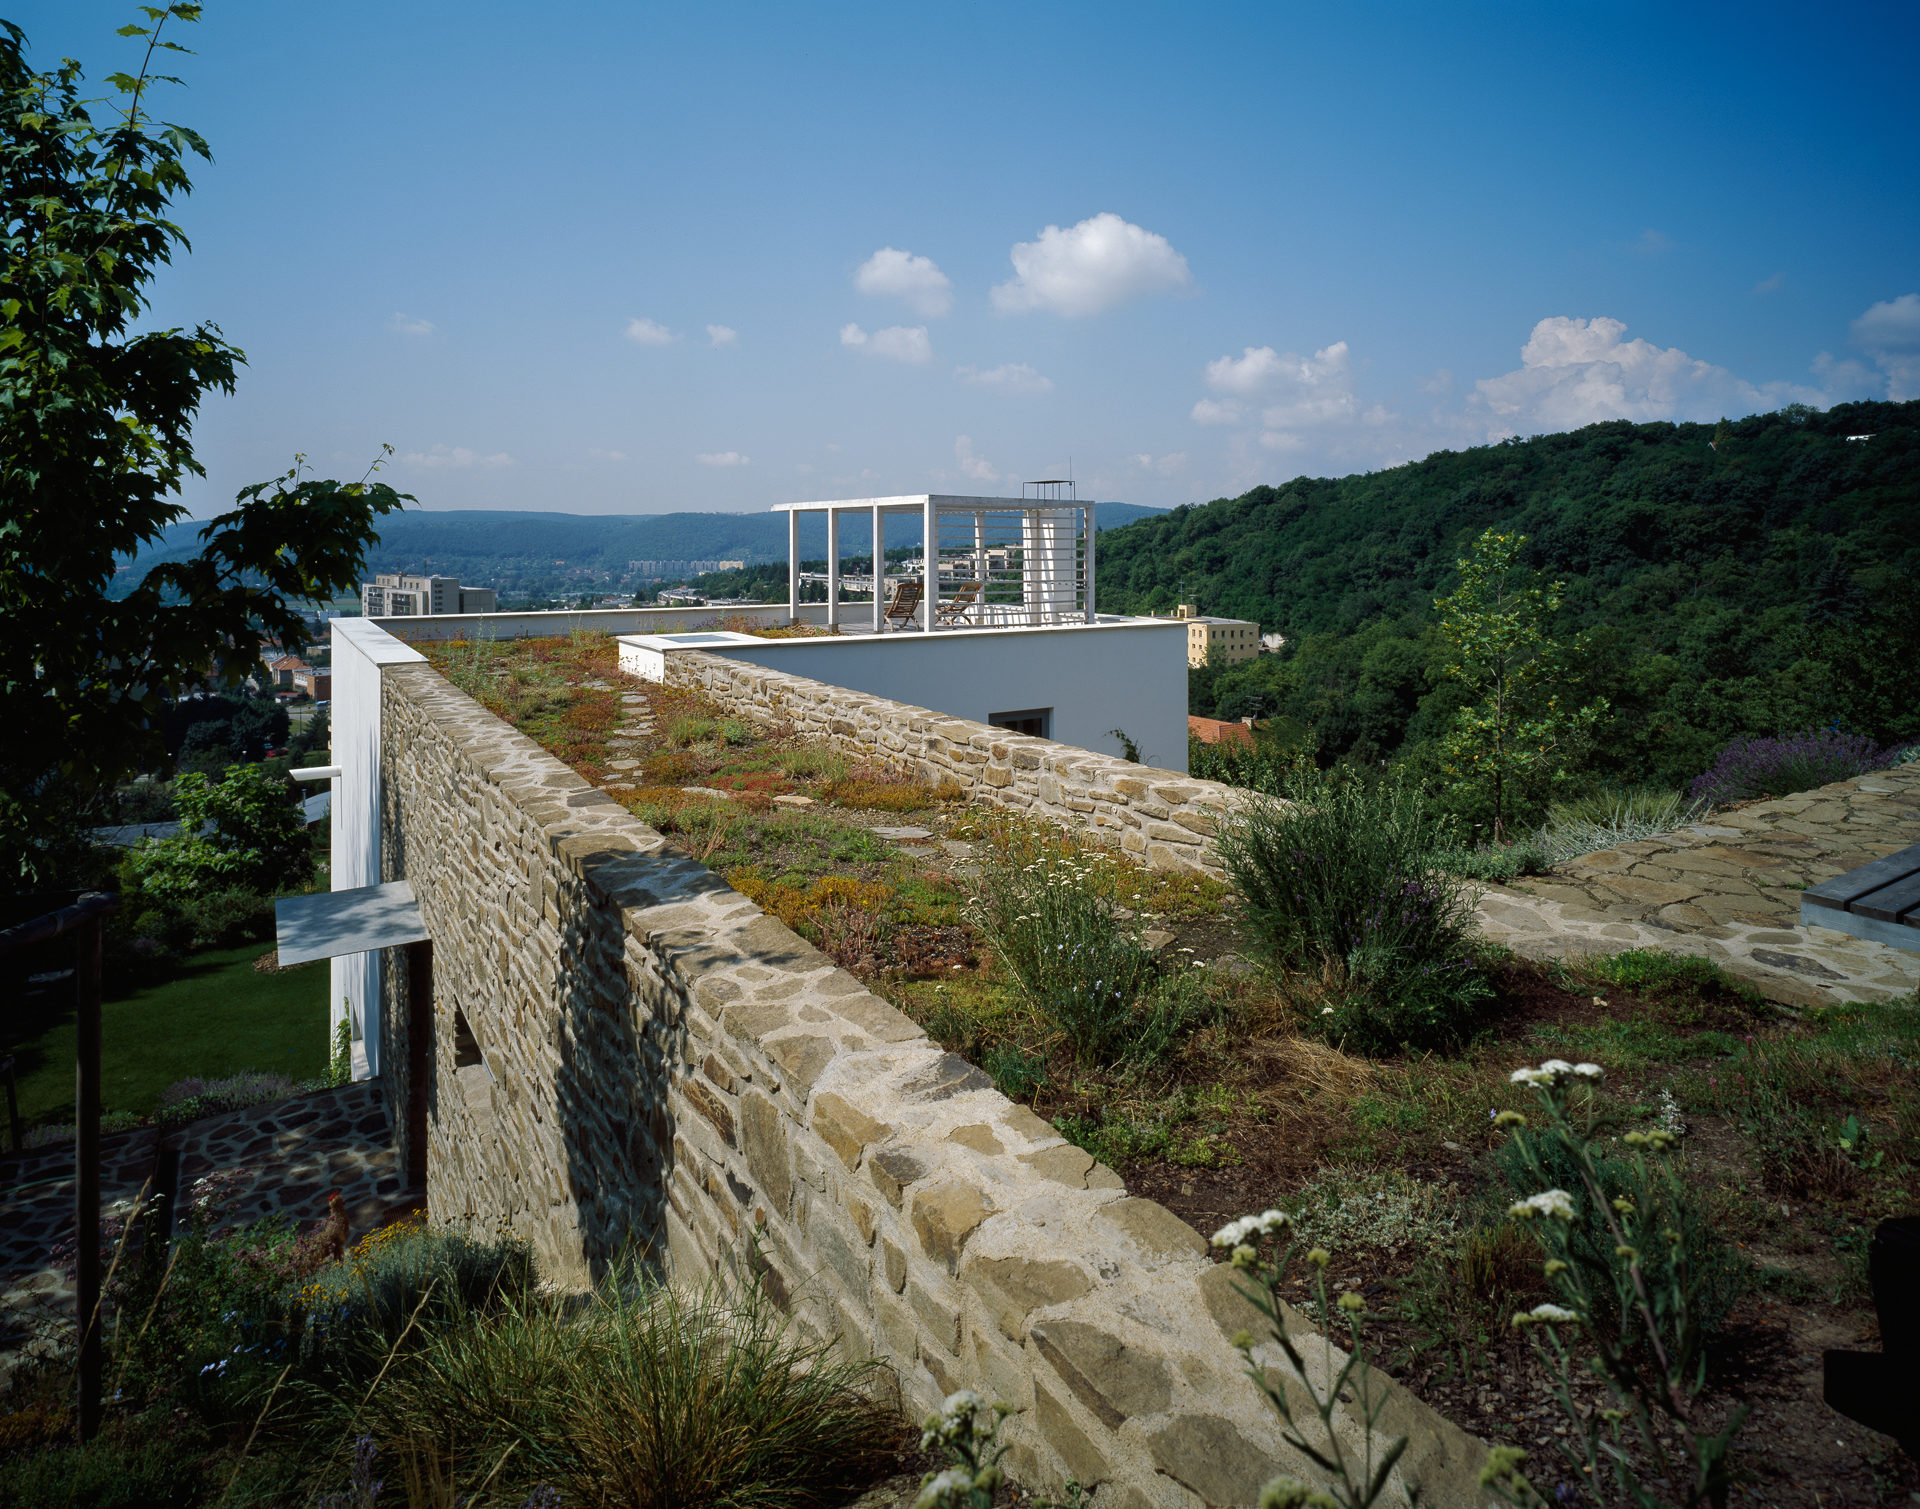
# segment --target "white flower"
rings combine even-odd
[[[1590,1062],[1583,1062],[1573,1067],[1572,1072],[1575,1076],[1594,1081],[1598,1081],[1604,1078],[1604,1071],[1601,1066]]]
[[[1544,1303],[1536,1306],[1530,1311],[1516,1314],[1513,1321],[1516,1326],[1540,1323],[1555,1324],[1573,1323],[1579,1320],[1577,1313],[1556,1304]]]
[[[1564,1060],[1555,1058],[1545,1061],[1540,1067],[1542,1071],[1553,1076],[1556,1080],[1565,1077],[1573,1072],[1573,1066]]]
[[[1269,1209],[1259,1215],[1244,1216],[1220,1228],[1211,1238],[1213,1246],[1231,1249],[1241,1247],[1250,1236],[1275,1234],[1289,1225],[1289,1216],[1277,1209]]]
[[[951,1467],[927,1479],[911,1509],[946,1509],[950,1505],[963,1504],[973,1485],[973,1477],[964,1467]]]
[[[1510,1074],[1510,1082],[1532,1086],[1549,1085],[1553,1082],[1553,1077],[1544,1070],[1531,1068],[1520,1068]]]
[[[1519,1219],[1528,1220],[1542,1215],[1572,1222],[1575,1212],[1571,1196],[1565,1190],[1551,1189],[1529,1197],[1510,1206],[1509,1214]]]

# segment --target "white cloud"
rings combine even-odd
[[[400,333],[415,336],[424,336],[433,334],[437,328],[432,322],[396,311],[390,318],[388,322],[390,328]]]
[[[1888,398],[1900,402],[1920,395],[1920,294],[1910,293],[1874,304],[1851,324],[1852,341],[1869,355],[1886,374]]]
[[[1157,458],[1146,452],[1127,457],[1127,464],[1132,467],[1152,472],[1160,476],[1169,476],[1183,468],[1188,461],[1188,454],[1184,451],[1162,455]]]
[[[1017,243],[1009,253],[1017,276],[991,290],[994,307],[1005,314],[1045,310],[1067,317],[1089,316],[1149,294],[1174,291],[1192,282],[1187,262],[1164,238],[1109,212],[1102,212],[1067,229],[1049,224],[1036,241]]]
[[[888,327],[868,333],[855,323],[849,323],[840,330],[840,339],[843,346],[859,349],[872,356],[909,364],[923,364],[931,361],[933,355],[926,327]]]
[[[1242,357],[1223,356],[1209,363],[1205,370],[1207,385],[1216,391],[1245,395],[1255,393],[1272,382],[1282,374],[1284,362],[1271,346],[1255,347],[1247,346]]]
[[[629,459],[626,453],[614,449],[590,448],[588,453],[591,458],[596,460],[619,463]]]
[[[749,456],[732,450],[718,453],[701,453],[696,456],[696,460],[703,465],[719,468],[728,468],[746,466],[751,464]]]
[[[1786,279],[1784,271],[1779,271],[1768,278],[1760,281],[1755,284],[1752,290],[1754,294],[1768,294],[1778,292],[1785,287]]]
[[[649,318],[631,318],[625,328],[626,338],[640,345],[659,346],[669,345],[679,338],[665,326]]]
[[[1051,380],[1027,364],[1004,364],[984,371],[967,365],[956,369],[956,378],[969,385],[1011,396],[1035,395],[1052,392],[1054,385]]]
[[[987,483],[1000,481],[1001,473],[984,458],[977,454],[970,436],[962,435],[956,438],[954,450],[961,472],[970,480]]]
[[[1560,316],[1539,320],[1523,350],[1521,369],[1477,382],[1471,404],[1495,421],[1488,436],[1570,430],[1607,419],[1701,421],[1774,409],[1793,401],[1820,403],[1830,398],[1823,391],[1780,382],[1756,386],[1715,365],[1694,358],[1678,348],[1660,348],[1643,339],[1625,340],[1626,325],[1604,316],[1587,319]]]
[[[1192,421],[1202,425],[1221,426],[1240,423],[1243,417],[1243,410],[1238,403],[1208,399],[1201,399],[1195,403],[1191,412]]]
[[[738,342],[739,336],[736,330],[722,324],[709,324],[705,327],[712,347],[717,348],[735,346]]]
[[[465,447],[448,447],[443,444],[436,444],[427,451],[405,453],[401,458],[404,464],[425,469],[441,469],[500,468],[514,465],[514,458],[506,452],[482,454]]]
[[[875,296],[898,298],[923,317],[941,318],[951,311],[953,298],[951,281],[931,259],[889,246],[876,251],[854,274],[854,284],[860,292]]]

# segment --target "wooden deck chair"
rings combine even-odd
[[[923,594],[923,583],[917,579],[909,579],[895,583],[890,601],[885,608],[882,623],[882,633],[889,625],[904,627],[913,621],[921,605]]]
[[[939,624],[957,625],[966,623],[981,595],[981,584],[974,581],[957,583],[951,597],[937,605],[937,620]]]

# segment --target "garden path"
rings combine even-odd
[[[1834,930],[1799,924],[1801,891],[1920,840],[1920,761],[1776,800],[1751,804],[1660,836],[1601,850],[1555,866],[1549,873],[1489,888],[1479,910],[1487,938],[1534,959],[1642,948],[1706,956],[1777,1002],[1799,1006],[1888,999],[1920,988],[1920,954],[1871,943]]]
[[[405,1190],[381,1089],[373,1082],[362,1082],[200,1120],[170,1135],[180,1155],[178,1188],[184,1193],[209,1173],[228,1172],[234,1176],[224,1202],[226,1224],[244,1224],[268,1215],[283,1215],[305,1230],[326,1216],[328,1192],[338,1188],[347,1202],[353,1239],[423,1203]],[[72,1231],[74,1193],[71,1143],[61,1143],[0,1162],[0,1387],[22,1360],[72,1348],[74,1284],[51,1249]],[[159,1134],[149,1128],[103,1138],[102,1213],[110,1218],[130,1211],[155,1177]]]

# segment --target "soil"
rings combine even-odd
[[[1751,1410],[1734,1446],[1742,1475],[1730,1503],[1826,1508],[1920,1504],[1920,1467],[1893,1441],[1833,1411],[1823,1400],[1823,1350],[1878,1350],[1878,1327],[1870,1308],[1755,1291],[1738,1301],[1709,1354],[1704,1416],[1716,1423],[1737,1406]],[[1443,1414],[1492,1444],[1515,1444],[1528,1452],[1532,1481],[1549,1494],[1574,1475],[1557,1448],[1570,1430],[1549,1373],[1516,1332],[1493,1337],[1471,1371],[1419,1345],[1426,1337],[1395,1310],[1421,1254],[1403,1249],[1342,1252],[1329,1272],[1334,1288],[1357,1287],[1368,1301],[1370,1342],[1387,1370]],[[1205,1236],[1239,1215],[1280,1203],[1326,1166],[1326,1149],[1285,1126],[1254,1124],[1234,1127],[1230,1137],[1239,1161],[1226,1167],[1187,1169],[1149,1160],[1122,1168],[1130,1192],[1164,1203]],[[1566,989],[1538,966],[1516,961],[1497,970],[1502,1007],[1489,1032],[1496,1043],[1513,1045],[1513,1062],[1527,1061],[1527,1036],[1536,1025],[1598,1022],[1650,1012],[1651,1004],[1627,992],[1609,988],[1601,1005],[1591,993]],[[1753,1262],[1802,1278],[1804,1289],[1832,1292],[1842,1275],[1830,1242],[1789,1240],[1791,1216],[1780,1230],[1738,1244]],[[1691,1116],[1684,1150],[1698,1183],[1716,1186],[1751,1176],[1738,1135],[1719,1117]],[[1416,1179],[1452,1184],[1465,1199],[1481,1180],[1482,1149],[1440,1141],[1401,1165]],[[1611,1407],[1598,1382],[1583,1380],[1577,1397],[1590,1408]],[[1289,1297],[1304,1305],[1309,1295],[1303,1280]]]

